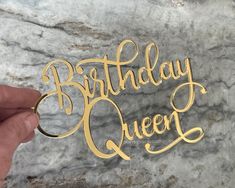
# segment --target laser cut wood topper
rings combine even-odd
[[[155,154],[160,154],[170,149],[182,140],[188,143],[195,143],[201,140],[204,135],[203,129],[197,126],[186,131],[182,131],[179,114],[188,111],[194,103],[195,97],[195,88],[199,88],[202,95],[207,92],[204,86],[197,82],[193,81],[192,72],[189,58],[185,58],[184,61],[176,60],[175,62],[167,61],[160,64],[158,71],[158,78],[154,77],[154,73],[157,68],[159,53],[157,45],[152,42],[148,44],[145,50],[145,65],[139,68],[137,75],[130,69],[124,75],[121,67],[133,63],[137,57],[139,52],[138,46],[131,40],[127,39],[122,41],[117,48],[116,55],[116,60],[109,60],[106,54],[103,58],[94,58],[82,60],[77,63],[75,67],[65,60],[59,59],[49,62],[42,71],[42,79],[45,84],[49,84],[51,78],[48,76],[51,71],[55,86],[55,89],[48,92],[41,96],[34,108],[34,112],[37,113],[39,104],[44,100],[54,95],[58,97],[58,101],[59,107],[65,111],[66,115],[70,115],[73,111],[73,102],[68,94],[63,91],[63,87],[67,86],[75,88],[79,90],[84,100],[84,111],[81,120],[70,130],[61,134],[51,134],[47,132],[39,125],[38,130],[47,137],[56,138],[64,138],[71,135],[83,126],[86,141],[91,151],[97,156],[101,158],[110,158],[118,155],[126,160],[130,160],[130,156],[122,150],[122,146],[124,139],[132,140],[135,139],[142,139],[146,137],[150,137],[155,134],[159,135],[171,130],[174,122],[178,137],[169,144],[162,148],[155,150],[151,149],[151,144],[146,141],[145,148],[148,153]],[[177,80],[183,77],[187,77],[187,81],[177,86],[172,92],[170,98],[170,104],[173,112],[169,115],[156,114],[153,118],[147,117],[143,118],[140,127],[135,120],[131,131],[129,126],[123,119],[122,113],[117,105],[109,96],[119,94],[126,89],[127,80],[130,79],[131,86],[137,91],[144,85],[151,84],[158,86],[164,81],[171,79]],[[105,144],[108,152],[106,153],[98,149],[92,136],[91,132],[90,121],[91,111],[95,104],[102,101],[110,103],[115,109],[119,117],[121,126],[121,138],[118,144],[111,139],[107,140]],[[89,74],[85,74],[82,66],[91,63],[97,63],[102,65],[105,75],[105,80],[99,79],[97,70],[94,66],[89,72]],[[183,107],[178,107],[175,102],[176,95],[181,89],[188,89],[187,102]],[[123,48],[128,46],[132,47],[134,51],[133,57],[126,61],[121,61],[121,56]],[[68,71],[67,79],[61,83],[60,76],[55,65],[65,65]],[[110,66],[115,67],[118,75],[118,88],[114,89],[109,70]],[[73,75],[75,75],[83,78],[83,84],[73,81]],[[155,56],[153,63],[150,57],[150,51],[154,51]],[[65,107],[65,99],[69,105]],[[99,96],[94,95],[98,90]],[[90,87],[92,80],[93,88]]]

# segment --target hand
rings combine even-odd
[[[6,176],[10,168],[13,155],[15,151],[19,144],[27,142],[31,140],[34,136],[34,129],[38,126],[39,120],[38,116],[34,113],[31,108],[35,105],[36,100],[40,97],[40,93],[38,91],[31,89],[15,88],[13,87],[0,85],[0,188],[3,183]]]

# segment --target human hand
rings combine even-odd
[[[27,142],[31,140],[34,136],[34,129],[38,126],[39,120],[38,116],[34,113],[31,108],[35,105],[36,100],[40,97],[40,93],[36,90],[24,88],[16,88],[8,86],[0,85],[0,187],[2,186],[5,178],[10,168],[13,155],[15,151],[19,144]]]

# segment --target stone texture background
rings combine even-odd
[[[118,157],[106,160],[97,158],[87,147],[82,130],[67,138],[60,140],[49,139],[38,133],[32,142],[20,146],[15,154],[12,168],[7,179],[7,187],[134,187],[181,188],[196,187],[209,188],[234,188],[235,180],[235,72],[235,0],[146,0],[98,0],[94,1],[90,0],[83,1],[79,0],[64,1],[60,0],[0,0],[0,83],[24,87],[32,87],[44,92],[51,88],[43,85],[40,77],[41,71],[47,62],[57,58],[63,57],[74,64],[79,60],[90,57],[101,57],[106,53],[114,59],[115,49],[119,42],[125,38],[131,38],[136,41],[143,51],[145,45],[150,41],[156,41],[160,49],[160,61],[182,59],[187,56],[191,57],[194,79],[208,88],[208,94],[203,96],[197,94],[196,102],[190,111],[182,115],[182,126],[187,129],[191,126],[200,125],[205,131],[205,137],[199,143],[192,145],[182,142],[168,152],[160,155],[152,155],[145,152],[144,145],[145,141],[139,141],[127,142],[122,148],[132,157],[132,161],[125,161]],[[129,89],[118,96],[115,100],[123,112],[125,121],[131,124],[135,118],[140,120],[147,115],[151,116],[157,113],[170,113],[168,96],[179,81],[170,81],[157,88],[149,85],[137,93]],[[115,138],[119,136],[119,124],[116,120],[115,113],[104,105],[99,105],[94,112],[92,119],[97,141],[101,145],[109,134]],[[43,121],[49,125],[59,125],[63,121],[62,114],[49,112]],[[172,132],[152,139],[157,144],[168,143],[175,136]],[[144,63],[141,59],[134,64],[125,68],[135,70]],[[53,107],[57,104],[52,101],[47,106]],[[62,75],[67,73],[62,69]],[[78,108],[77,115],[81,113]]]

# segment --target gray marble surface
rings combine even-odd
[[[63,57],[75,65],[77,61],[85,58],[98,57],[108,54],[110,58],[114,58],[116,46],[125,38],[132,38],[140,47],[142,52],[149,41],[157,42],[160,52],[159,61],[181,59],[187,56],[191,57],[191,61],[194,79],[204,85],[208,91],[207,95],[200,96],[197,92],[196,101],[190,110],[182,116],[182,123],[186,129],[197,124],[205,130],[205,136],[201,141],[193,145],[182,142],[169,151],[160,155],[152,155],[146,152],[144,148],[145,141],[134,140],[124,144],[123,148],[125,152],[131,155],[131,161],[126,161],[117,156],[111,159],[101,159],[94,156],[87,146],[82,130],[67,138],[60,140],[53,140],[45,137],[38,132],[33,142],[21,145],[15,154],[12,168],[7,179],[7,187],[94,187],[119,187],[194,188],[232,188],[235,184],[235,99],[235,0],[128,0],[98,0],[94,1],[90,0],[83,1],[79,0],[64,1],[60,0],[0,0],[0,83],[18,86],[35,88],[43,92],[51,88],[44,85],[41,79],[41,71],[48,61]],[[140,120],[147,115],[152,116],[157,113],[170,114],[169,96],[178,81],[170,81],[156,88],[150,84],[136,93],[133,89],[128,89],[115,98],[123,113],[126,122],[130,123],[136,119]],[[104,105],[98,105],[92,117],[96,141],[102,146],[106,137],[111,136],[117,138],[120,132],[120,127],[115,113]],[[50,111],[57,105],[53,100],[47,104],[49,110],[43,119],[44,123],[53,127],[63,125],[69,121],[69,127],[78,116],[72,116],[72,120],[67,121],[62,114]],[[152,138],[154,142],[162,144],[168,143],[176,135],[172,132],[160,137]],[[124,68],[135,70],[144,63],[141,58],[134,64]],[[81,114],[81,109],[77,108],[77,114]],[[61,75],[67,74],[62,68]],[[140,56],[145,55],[141,52]]]

